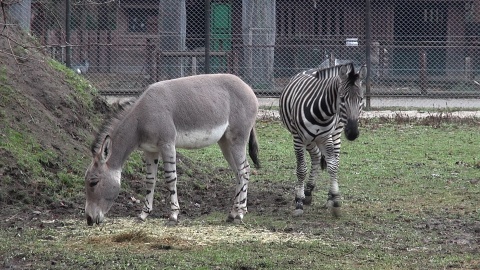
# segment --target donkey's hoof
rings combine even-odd
[[[142,213],[138,215],[138,219],[141,221],[146,221],[146,217],[147,218],[149,214],[145,212],[142,212]]]
[[[313,197],[312,199],[312,196],[305,196],[304,201],[303,199],[303,204],[306,205],[311,205]]]
[[[293,212],[293,216],[295,217],[303,215],[304,211],[303,209],[295,209]]]
[[[234,217],[233,216],[232,214],[229,214],[226,220],[227,223],[229,223],[242,224],[243,222],[243,217],[242,215],[238,215]]]
[[[243,219],[239,214],[238,216],[234,218],[233,223],[236,224],[243,224]]]
[[[165,224],[167,226],[174,226],[178,225],[179,221],[178,223],[178,220],[168,219]]]
[[[235,217],[234,217],[230,214],[229,214],[226,220],[226,222],[231,223],[233,223],[235,221]]]

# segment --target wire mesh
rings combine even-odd
[[[480,0],[372,0],[368,11],[365,4],[370,0],[339,0],[334,2],[326,0],[149,0],[113,0],[105,1],[71,0],[70,33],[66,33],[66,1],[32,0],[31,31],[52,57],[64,63],[70,56],[73,69],[87,77],[102,93],[123,95],[141,93],[147,85],[157,81],[204,73],[233,73],[243,78],[259,95],[277,97],[291,76],[303,70],[316,67],[325,67],[352,60],[357,67],[369,63],[371,84],[367,93],[371,96],[410,96],[455,98],[460,97],[479,98],[480,91]],[[371,23],[371,27],[366,27],[367,18]],[[71,56],[65,49],[71,47]]]

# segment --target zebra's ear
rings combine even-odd
[[[364,80],[366,78],[367,74],[367,68],[364,64],[364,66],[362,66],[359,72],[359,80]]]
[[[344,81],[348,79],[348,75],[349,69],[348,65],[342,65],[340,68],[339,72],[339,76],[342,81]]]
[[[101,162],[104,163],[108,160],[111,155],[111,140],[109,135],[107,135],[104,140],[102,144],[100,155],[101,155]]]

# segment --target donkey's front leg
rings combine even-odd
[[[249,179],[250,169],[249,164],[245,156],[244,161],[240,164],[237,170],[236,176],[237,184],[235,191],[234,204],[230,213],[227,219],[228,222],[232,222],[241,223],[244,215],[247,213],[247,195]]]
[[[170,196],[170,204],[171,212],[169,218],[169,223],[174,224],[178,223],[178,215],[180,211],[177,194],[177,189],[176,184],[177,180],[176,165],[176,154],[175,147],[167,145],[163,147],[162,156],[164,168],[164,176],[167,186],[168,191]]]
[[[153,206],[154,191],[157,179],[157,174],[159,157],[159,153],[149,152],[145,152],[146,166],[147,173],[145,181],[146,183],[146,196],[144,202],[144,206],[140,215],[139,214],[139,218],[143,221],[146,219],[152,210]]]

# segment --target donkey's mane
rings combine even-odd
[[[114,104],[114,108],[110,116],[106,118],[100,127],[99,131],[96,136],[91,146],[91,151],[94,156],[98,152],[101,147],[104,140],[107,135],[110,135],[111,132],[126,115],[132,108],[136,100],[133,99],[123,103],[118,102]]]

